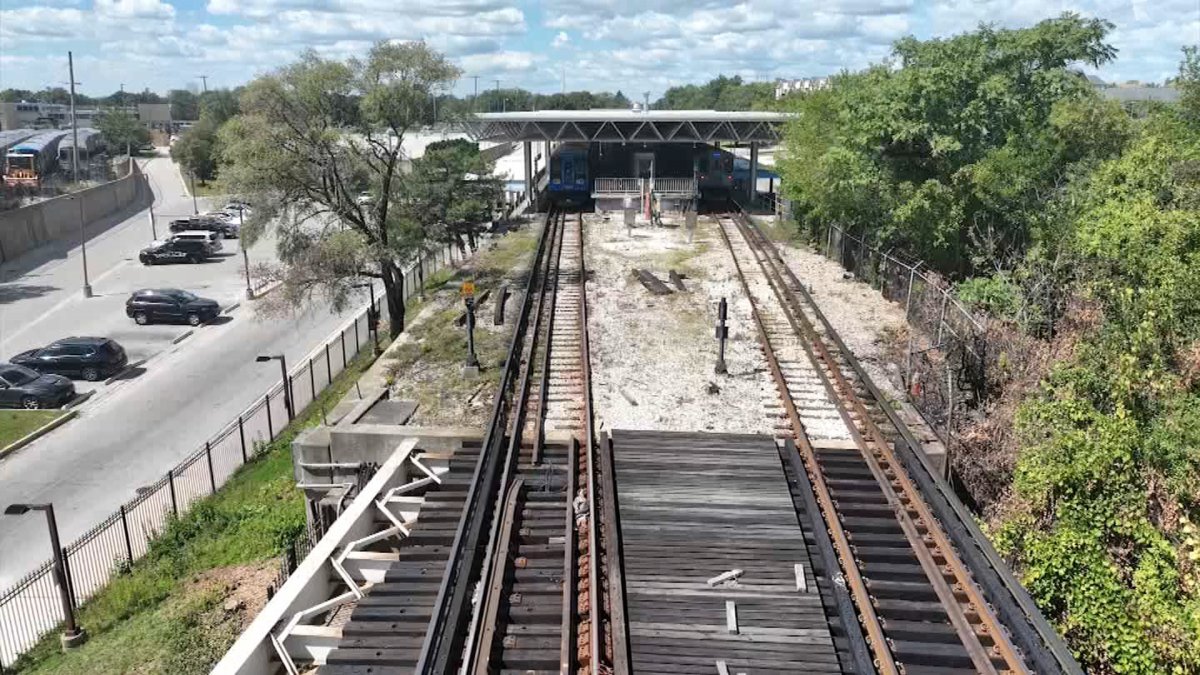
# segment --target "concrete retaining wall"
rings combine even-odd
[[[78,240],[82,218],[88,225],[127,207],[143,196],[145,189],[142,173],[135,163],[132,173],[115,181],[67,195],[57,197],[26,207],[0,213],[0,262],[10,261],[34,249],[61,240]]]

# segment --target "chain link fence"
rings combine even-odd
[[[923,264],[891,250],[881,251],[835,224],[823,228],[816,246],[823,254],[880,291],[885,298],[904,306],[908,328],[908,339],[900,371],[904,387],[912,403],[947,448],[947,468],[954,451],[956,425],[967,411],[977,408],[986,395],[987,324],[985,318],[972,313],[955,298],[948,282],[931,270],[922,270]]]
[[[198,449],[100,523],[63,548],[69,598],[77,609],[104,587],[115,574],[123,573],[149,550],[152,541],[162,532],[170,520],[184,515],[193,503],[216,492],[233,474],[279,436],[290,420],[282,381],[272,387],[235,419],[228,422]],[[47,560],[0,594],[0,669],[13,664],[19,656],[65,620],[51,560]],[[316,399],[363,349],[371,345],[370,306],[366,307],[289,372],[287,380],[295,411],[301,411]],[[426,277],[461,261],[454,247],[448,246],[424,256],[404,274],[404,300],[418,293]],[[381,325],[386,325],[389,311],[384,297],[374,300]]]

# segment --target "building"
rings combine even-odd
[[[808,77],[810,78],[786,79],[780,79],[776,81],[775,94],[775,99],[780,99],[790,94],[798,92],[809,92],[827,88],[829,84],[830,77]]]
[[[36,102],[0,102],[0,130],[27,128],[65,128],[71,125],[71,105]],[[171,120],[169,103],[159,104],[138,104],[136,109],[128,109],[148,128],[163,128],[170,124]],[[103,109],[95,107],[76,107],[76,117],[78,126],[95,127]]]

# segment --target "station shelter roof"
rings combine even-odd
[[[783,124],[794,116],[788,113],[749,111],[702,111],[658,110],[645,111],[621,109],[617,110],[543,111],[476,114],[464,121],[468,134],[477,141],[640,142],[713,143],[777,143],[780,139]]]

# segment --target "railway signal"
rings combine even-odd
[[[461,285],[461,291],[466,309],[467,347],[468,353],[464,373],[477,374],[479,366],[474,344],[475,312],[475,286],[473,281],[467,280]]]
[[[718,357],[715,368],[716,374],[727,374],[727,367],[725,361],[725,347],[729,332],[726,324],[727,316],[727,302],[726,298],[722,297],[719,304],[718,311],[718,320],[716,328],[715,335],[719,342],[719,348]]]

